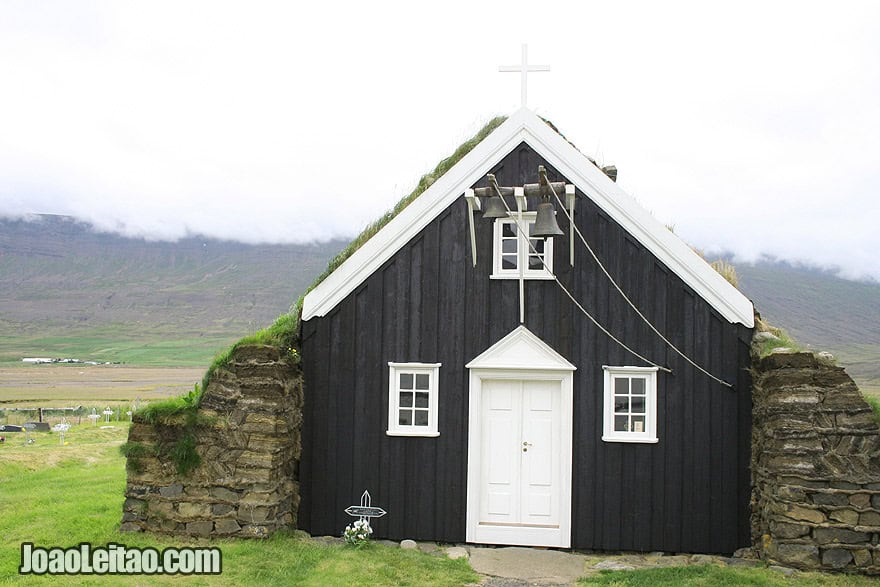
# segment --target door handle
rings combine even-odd
[[[528,448],[534,445],[531,444],[533,443],[525,442],[525,441],[521,444],[523,444],[523,448],[522,451],[524,452],[528,452]]]

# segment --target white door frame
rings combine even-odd
[[[532,546],[570,547],[571,530],[573,374],[576,367],[524,326],[520,325],[466,365],[470,372],[469,397],[468,458],[466,537],[467,542]],[[558,528],[534,527],[523,525],[480,525],[480,510],[482,459],[482,398],[483,380],[502,379],[525,381],[558,381],[560,386],[560,458],[559,477],[560,496]]]
[[[572,388],[572,371],[515,369],[471,369],[470,378],[467,511],[466,542],[530,546],[570,547],[571,520]],[[558,481],[560,490],[559,519],[559,528],[492,525],[480,525],[479,515],[481,491],[482,449],[482,392],[483,380],[493,380],[504,379],[522,381],[558,381],[560,385],[560,475]]]

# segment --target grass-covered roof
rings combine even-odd
[[[271,326],[241,339],[217,357],[206,373],[202,383],[202,390],[206,387],[216,369],[225,365],[236,348],[246,344],[267,344],[286,349],[297,349],[302,306],[305,295],[315,288],[349,258],[355,252],[466,155],[487,136],[506,120],[506,116],[497,116],[489,121],[472,137],[463,143],[449,156],[440,161],[433,170],[423,175],[412,192],[401,199],[396,205],[370,224],[344,249],[330,261],[327,268],[291,307],[288,313],[281,315]]]

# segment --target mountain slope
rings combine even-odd
[[[766,261],[755,264],[738,264],[737,269],[741,290],[752,299],[758,311],[773,325],[784,328],[802,345],[818,350],[826,350],[834,354],[861,386],[880,392],[880,283],[843,280],[826,271],[774,261]]]
[[[287,309],[345,244],[339,241],[312,245],[252,245],[193,237],[176,242],[152,242],[90,231],[90,227],[66,217],[44,216],[37,222],[0,220],[0,360],[17,360],[24,355],[57,354],[65,350],[87,352],[90,346],[105,347],[116,339],[128,339],[152,345],[173,339],[195,339],[189,346],[203,346],[190,361],[203,364],[230,342],[267,325]],[[121,360],[111,352],[102,354],[97,360]],[[16,350],[13,339],[32,341]],[[77,350],[77,341],[93,341]]]
[[[0,361],[19,361],[24,356],[73,356],[77,358],[155,364],[207,365],[213,355],[242,336],[266,326],[284,312],[347,243],[340,241],[310,245],[249,245],[194,237],[176,242],[152,242],[93,232],[88,226],[66,217],[43,216],[38,223],[0,219]],[[847,281],[823,271],[771,261],[737,267],[741,289],[770,322],[789,331],[802,345],[834,353],[861,385],[880,389],[880,284]]]

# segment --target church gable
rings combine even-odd
[[[454,202],[462,197],[466,191],[484,178],[486,173],[519,145],[525,142],[571,183],[660,260],[712,306],[729,322],[753,326],[753,311],[751,302],[712,269],[684,243],[657,221],[545,122],[528,109],[521,109],[503,123],[413,202],[405,208],[335,271],[306,296],[303,306],[303,320],[325,315]]]

